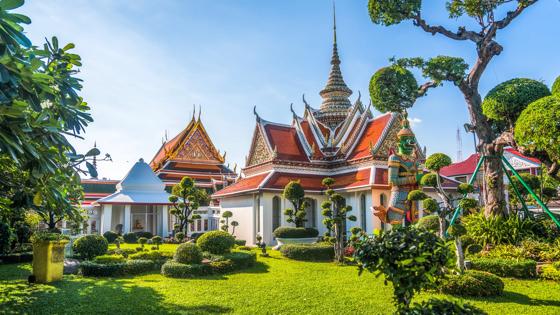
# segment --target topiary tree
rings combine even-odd
[[[108,243],[114,243],[115,241],[119,236],[118,234],[112,231],[108,231],[104,233],[103,236],[104,237],[107,239]]]
[[[228,232],[229,232],[229,217],[230,219],[233,215],[234,214],[230,211],[224,211],[222,214],[222,218],[224,218],[220,221],[223,225],[221,227],[222,230]]]
[[[418,96],[418,84],[412,73],[402,66],[396,64],[394,65],[382,68],[375,73],[370,80],[369,89],[372,102],[379,111],[384,112],[396,112],[404,114],[408,108],[412,107]]]
[[[199,264],[202,262],[203,256],[202,252],[199,246],[195,244],[191,243],[186,243],[178,246],[174,255],[173,259],[177,262],[185,264]]]
[[[449,264],[452,258],[451,253],[444,240],[430,232],[422,229],[417,229],[411,226],[394,226],[392,230],[377,235],[363,236],[351,244],[355,248],[354,257],[359,267],[360,274],[365,270],[372,272],[384,273],[386,282],[392,282],[394,293],[394,301],[399,314],[405,314],[415,293],[431,286],[435,283],[437,277],[443,275],[443,268]]]
[[[151,238],[152,242],[152,243],[156,245],[157,250],[159,250],[159,246],[163,243],[163,238],[160,236],[155,236]]]
[[[506,28],[529,7],[535,4],[538,0],[515,0],[511,1],[495,0],[472,0],[468,1],[456,0],[446,1],[445,7],[451,19],[468,18],[472,19],[474,23],[468,23],[469,27],[460,25],[455,32],[442,25],[433,25],[427,22],[424,18],[432,12],[425,12],[429,6],[422,6],[422,0],[400,0],[396,1],[376,0],[369,0],[368,5],[369,14],[373,23],[386,26],[394,25],[408,20],[412,21],[413,25],[432,35],[440,35],[456,41],[468,41],[473,43],[475,59],[471,67],[460,57],[439,56],[426,60],[419,58],[400,59],[393,62],[403,67],[418,67],[429,81],[421,85],[419,89],[419,94],[424,96],[427,89],[441,85],[445,80],[457,86],[463,95],[468,109],[472,127],[479,139],[479,152],[486,156],[502,156],[504,146],[509,142],[495,132],[492,122],[484,115],[482,108],[482,98],[479,91],[479,82],[492,59],[503,51],[503,47],[496,41],[497,34]],[[484,186],[485,211],[486,215],[505,213],[504,201],[503,174],[499,159],[486,159],[483,167],[483,171],[489,184]],[[469,28],[474,25],[480,28],[474,31]],[[508,11],[507,7],[511,5],[512,9]],[[407,85],[403,83],[396,86]],[[372,95],[372,100],[377,95]],[[511,2],[515,3],[514,7]]]
[[[235,233],[235,228],[240,225],[239,224],[237,221],[233,221],[231,222],[232,230],[231,234],[234,235]]]
[[[466,235],[466,229],[463,225],[458,222],[454,223],[456,224],[450,226],[447,231],[449,236],[453,237],[455,244],[456,253],[457,261],[457,267],[462,274],[465,269],[464,258],[464,254],[461,241],[461,236]]]
[[[185,234],[182,232],[177,232],[174,237],[176,238],[179,243],[182,243],[185,237]]]
[[[305,192],[299,181],[291,180],[284,188],[283,193],[283,197],[290,201],[293,207],[285,209],[284,213],[288,218],[286,221],[290,223],[294,223],[296,227],[303,227],[306,221],[306,209],[309,205],[305,197]]]
[[[515,78],[501,83],[488,92],[482,103],[482,109],[485,116],[494,121],[501,122],[505,122],[509,130],[513,129],[516,121],[521,112],[531,103],[543,97],[551,95],[548,87],[543,83],[535,80],[524,78]]]
[[[140,244],[142,249],[144,249],[145,244],[149,241],[148,240],[146,237],[139,237],[137,240],[139,244]]]
[[[173,209],[171,209],[170,213],[175,216],[177,222],[174,227],[176,232],[182,232],[186,235],[188,235],[188,228],[189,224],[193,224],[195,219],[201,219],[200,215],[193,213],[199,208],[200,204],[207,201],[208,197],[205,190],[200,189],[195,186],[195,181],[186,175],[179,183],[173,186],[171,195],[169,199],[173,204]]]
[[[120,245],[125,242],[124,238],[122,236],[118,236],[115,240],[114,242],[118,250],[119,248],[120,250]]]
[[[108,247],[108,243],[106,239],[100,235],[90,234],[92,235],[86,235],[79,238],[73,243],[73,250],[81,257],[87,260],[90,260],[98,256],[106,254]]]
[[[229,253],[235,244],[235,238],[227,232],[223,231],[212,231],[205,233],[197,239],[196,244],[204,251],[210,252],[212,254],[220,255],[224,254]]]
[[[560,136],[560,126],[557,121],[560,121],[560,94],[555,94],[540,99],[530,104],[520,115],[516,123],[515,130],[515,140],[522,153],[531,155],[540,159],[548,167],[547,174],[555,179],[560,180]]]
[[[322,185],[326,188],[325,193],[327,196],[328,200],[322,203],[323,214],[324,218],[323,222],[328,229],[328,233],[332,232],[332,240],[334,244],[335,257],[335,261],[339,263],[344,263],[344,251],[346,247],[345,238],[345,232],[347,221],[356,221],[356,217],[348,213],[352,211],[352,207],[346,204],[346,200],[342,195],[335,192],[332,187],[335,183],[334,178],[324,178],[322,181]]]

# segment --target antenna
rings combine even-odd
[[[457,145],[457,162],[461,162],[463,160],[462,153],[462,141],[460,129],[461,128],[457,127],[456,139]]]

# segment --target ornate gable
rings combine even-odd
[[[371,151],[373,156],[381,158],[387,158],[390,154],[391,150],[397,150],[398,137],[396,136],[401,129],[401,123],[402,119],[401,115],[394,115],[394,117],[382,133],[380,141],[379,140],[376,146],[374,143]],[[418,158],[423,159],[424,155],[418,143],[417,144],[417,151],[419,154]]]
[[[224,158],[217,150],[210,139],[203,126],[200,120],[199,120],[186,135],[177,147],[172,151],[171,158],[175,160],[208,162],[220,163],[224,163]]]
[[[273,159],[273,154],[270,149],[263,134],[259,125],[257,124],[248,158],[247,157],[246,168],[251,166],[260,164],[269,161]]]

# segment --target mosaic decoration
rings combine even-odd
[[[252,147],[251,152],[247,161],[247,167],[260,164],[268,161],[272,159],[273,157],[269,150],[264,138],[259,130],[257,129],[255,134],[255,138]]]

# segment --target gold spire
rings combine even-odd
[[[331,68],[326,85],[319,93],[323,100],[318,113],[317,114],[317,119],[330,128],[333,129],[341,122],[345,119],[348,113],[348,109],[352,106],[349,97],[352,93],[352,90],[348,88],[343,78],[340,68],[340,60],[337,47],[336,18],[335,6],[333,1],[333,48],[331,60]]]

